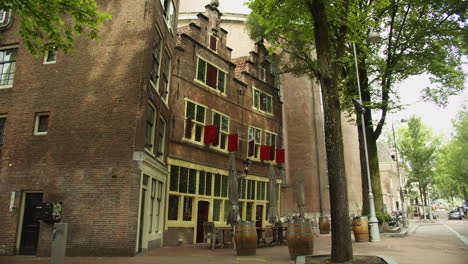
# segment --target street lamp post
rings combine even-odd
[[[362,101],[361,91],[360,84],[358,66],[355,42],[352,43],[353,48],[356,70],[357,85],[358,89],[359,98],[359,102],[361,110],[361,125],[363,136],[364,149],[365,153],[366,169],[368,183],[369,195],[370,219],[369,218],[370,236],[370,242],[376,242],[380,241],[380,237],[378,225],[378,220],[376,217],[374,201],[370,173],[368,154],[367,144],[367,140],[365,128],[365,123],[364,114],[365,110]],[[371,43],[375,43],[379,41],[379,36],[372,32],[369,36],[369,40]]]
[[[402,179],[400,173],[399,167],[398,152],[396,144],[395,134],[393,122],[392,123],[392,128],[393,140],[395,152],[395,158],[397,170],[397,172],[399,180],[400,193],[401,205],[403,217],[403,223],[404,227],[407,227],[408,225],[408,220],[405,207],[404,191],[403,188]]]

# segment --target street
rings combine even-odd
[[[447,220],[443,213],[439,213],[440,217],[436,222],[424,221],[417,219],[410,220],[410,227],[407,237],[390,237],[382,236],[380,242],[370,242],[356,243],[352,237],[354,255],[383,255],[391,258],[400,264],[463,264],[468,262],[468,246],[467,242],[468,226],[468,220]],[[291,264],[295,262],[290,260],[287,246],[280,246],[257,249],[257,255],[249,257],[237,257],[233,248],[218,248],[213,251],[209,250],[207,246],[187,246],[176,248],[165,248],[148,252],[141,256],[131,257],[66,257],[65,264],[131,264],[135,263],[144,264],[177,264],[181,263],[206,264],[228,264],[285,263]],[[0,264],[49,264],[51,259],[42,257],[0,256]],[[331,235],[318,235],[314,243],[314,255],[323,254],[330,254],[331,246]]]

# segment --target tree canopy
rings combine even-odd
[[[84,33],[91,39],[97,39],[99,27],[104,21],[111,18],[111,15],[97,11],[97,5],[95,0],[2,0],[0,3],[0,10],[11,10],[13,14],[19,17],[19,31],[18,33],[27,49],[34,55],[39,55],[50,49],[52,43],[54,48],[68,52],[73,50],[73,43],[75,38]]]
[[[433,135],[432,130],[425,125],[422,121],[421,118],[413,116],[408,121],[407,127],[403,127],[399,130],[397,143],[397,147],[401,157],[402,163],[406,169],[408,177],[408,187],[417,186],[421,199],[425,205],[427,204],[426,197],[427,191],[434,183],[434,178],[437,162],[437,154],[440,148],[440,138]]]

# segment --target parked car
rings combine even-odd
[[[449,220],[453,219],[457,219],[461,220],[463,216],[461,212],[454,210],[452,212],[451,210],[448,214],[448,218]]]
[[[438,215],[435,213],[433,213],[432,216],[433,219],[438,219]],[[430,219],[430,214],[428,213],[426,213],[426,219]],[[423,219],[424,218],[422,213],[421,215],[420,213],[420,219]]]

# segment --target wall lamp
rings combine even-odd
[[[243,169],[242,171],[238,170],[237,173],[237,177],[240,179],[245,179],[247,177],[250,167],[250,166],[252,163],[252,161],[248,159],[247,159],[243,161]]]

